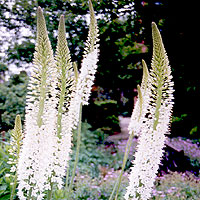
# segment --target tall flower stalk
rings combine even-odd
[[[56,61],[57,70],[58,78],[59,98],[58,110],[57,125],[57,131],[58,137],[62,137],[60,136],[63,135],[62,131],[62,117],[67,111],[69,105],[70,99],[70,93],[71,93],[75,86],[74,78],[73,73],[73,68],[71,60],[70,52],[68,46],[66,38],[65,26],[65,22],[64,15],[61,15],[59,24],[58,33],[58,37],[56,53],[55,59]]]
[[[41,199],[45,196],[43,192],[51,188],[50,180],[53,172],[54,154],[56,146],[55,118],[56,114],[55,108],[57,103],[55,97],[55,89],[50,88],[55,83],[51,80],[56,77],[55,70],[55,63],[51,46],[48,36],[44,17],[40,6],[37,11],[37,42],[34,55],[34,65],[28,86],[28,90],[25,120],[25,136],[19,161],[18,170],[19,190],[18,194],[21,199],[29,199],[33,197]]]
[[[138,85],[137,87],[138,93],[138,98],[136,102],[135,107],[133,111],[131,116],[131,120],[128,128],[129,132],[129,137],[125,150],[122,166],[121,171],[119,175],[118,179],[115,184],[112,192],[110,196],[109,200],[112,200],[115,193],[115,199],[116,200],[117,200],[122,177],[126,164],[130,150],[130,149],[132,142],[133,137],[139,135],[141,130],[141,119],[143,115],[144,117],[145,111],[145,107],[144,102],[147,101],[148,97],[147,96],[147,88],[149,80],[149,74],[147,66],[144,60],[142,60],[143,68],[143,76],[141,86]],[[116,195],[115,192],[115,190],[116,191]]]
[[[15,192],[17,184],[17,169],[19,157],[20,151],[22,145],[22,141],[24,136],[22,130],[21,119],[20,115],[17,115],[15,119],[15,126],[13,131],[11,131],[11,141],[10,143],[11,147],[9,150],[10,158],[8,163],[12,165],[10,172],[13,173],[14,173],[13,178],[12,184],[11,187],[11,193],[10,200],[13,200],[15,196]]]
[[[98,55],[99,51],[98,38],[98,34],[97,21],[96,21],[94,12],[91,0],[89,0],[90,19],[90,23],[88,35],[85,47],[84,55],[79,75],[77,75],[77,82],[75,92],[73,93],[73,97],[70,103],[68,115],[68,127],[71,127],[71,132],[73,129],[73,124],[75,127],[78,125],[77,137],[76,154],[71,180],[68,189],[67,187],[68,193],[69,194],[70,194],[72,187],[78,162],[79,152],[80,148],[81,134],[81,128],[82,110],[82,106],[88,104],[89,97],[91,92],[92,86],[94,82],[96,70],[97,70]]]
[[[139,199],[146,200],[150,198],[152,189],[163,153],[163,149],[165,145],[166,134],[169,134],[169,130],[170,118],[172,110],[173,104],[173,83],[172,79],[171,70],[168,59],[162,40],[160,33],[155,23],[152,23],[153,51],[153,56],[151,65],[152,67],[150,73],[147,98],[145,110],[145,115],[142,116],[141,121],[141,126],[137,150],[135,154],[135,160],[133,161],[133,165],[129,178],[129,186],[127,187],[127,191],[125,195],[125,199]]]
[[[37,42],[34,55],[34,65],[30,80],[28,87],[29,91],[27,96],[27,100],[25,120],[25,136],[20,154],[18,168],[17,167],[19,185],[18,188],[18,195],[21,200],[26,199],[35,199],[39,200],[45,198],[52,199],[53,193],[53,187],[60,189],[63,187],[63,180],[70,157],[72,132],[78,126],[80,130],[81,125],[80,118],[82,105],[86,105],[88,101],[95,76],[98,58],[98,47],[97,40],[98,32],[97,25],[91,1],[89,1],[91,17],[90,27],[80,74],[78,76],[77,68],[72,66],[70,54],[67,44],[65,26],[64,16],[61,14],[58,31],[58,41],[56,51],[56,55],[54,56],[48,36],[44,16],[40,6],[37,11]],[[78,161],[78,152],[77,159]]]

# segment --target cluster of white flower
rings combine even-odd
[[[152,189],[163,153],[163,149],[165,145],[166,136],[165,135],[169,133],[169,127],[171,115],[173,104],[173,85],[170,66],[162,41],[162,39],[155,23],[153,23],[152,27],[154,47],[152,63],[152,68],[150,74],[146,98],[149,99],[145,102],[143,102],[143,106],[146,103],[144,112],[145,114],[141,117],[139,127],[140,131],[139,140],[135,157],[129,178],[129,186],[127,187],[127,191],[125,195],[125,199],[130,200],[128,199],[138,200],[136,199],[148,200],[151,196]],[[139,109],[137,108],[136,115]],[[131,121],[132,124],[135,121]]]
[[[98,55],[98,51],[96,48],[95,50],[87,55],[83,60],[82,65],[79,76],[78,77],[76,88],[74,92],[72,94],[72,98],[70,103],[68,112],[67,113],[63,115],[63,131],[62,135],[66,135],[69,139],[69,145],[71,141],[70,138],[72,132],[77,126],[79,121],[80,107],[80,106],[89,104],[88,103],[88,102],[94,80],[97,67]]]
[[[140,134],[136,153],[135,154],[135,159],[133,163],[134,164],[131,169],[131,173],[129,177],[130,183],[127,188],[127,192],[124,198],[128,200],[130,196],[133,200],[140,199],[146,200],[150,198],[152,189],[156,176],[162,156],[163,152],[163,148],[165,143],[166,138],[165,136],[168,132],[168,127],[170,119],[171,109],[167,109],[164,105],[160,109],[160,115],[159,122],[155,131],[152,127],[153,122],[150,118],[146,119],[147,122],[142,124],[141,130],[142,130],[141,134]]]
[[[97,23],[94,14],[94,12],[91,1],[89,1],[90,13],[91,13],[90,18],[90,25],[87,40],[85,44],[85,48],[84,55],[81,66],[80,73],[77,78],[76,83],[74,90],[71,95],[71,100],[68,108],[68,112],[67,113],[63,115],[63,130],[62,135],[66,135],[69,139],[72,134],[73,128],[74,130],[77,126],[79,121],[80,107],[83,105],[87,105],[91,93],[93,82],[94,84],[95,74],[97,69],[98,55],[99,51],[98,53],[99,44],[96,43],[100,40],[98,40],[98,32]],[[69,145],[71,141],[71,139],[70,138],[69,141]]]
[[[42,199],[44,195],[43,192],[50,189],[50,181],[49,181],[53,174],[55,168],[56,160],[55,153],[57,149],[56,120],[56,109],[52,106],[51,101],[45,103],[44,109],[44,113],[42,117],[43,123],[40,128],[37,121],[38,115],[37,116],[38,105],[35,104],[33,105],[34,109],[30,114],[26,114],[26,123],[25,132],[26,134],[24,139],[19,161],[18,169],[19,191],[18,196],[19,194],[20,199],[26,199],[29,193],[38,199]]]
[[[95,49],[85,57],[82,62],[82,65],[80,73],[78,80],[77,87],[77,91],[79,97],[80,95],[83,106],[88,104],[89,97],[91,92],[92,86],[94,82],[96,70],[97,68],[98,55],[98,51],[99,50]]]

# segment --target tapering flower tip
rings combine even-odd
[[[131,118],[128,128],[130,136],[132,134],[134,134],[136,136],[138,136],[140,134],[141,120],[140,120],[142,116],[143,112],[143,97],[141,88],[138,84],[137,88],[138,92],[138,98],[133,110],[131,117]]]
[[[15,127],[14,128],[16,132],[21,132],[22,128],[21,121],[21,119],[20,115],[17,115],[15,119]]]
[[[66,38],[65,22],[65,20],[64,15],[61,15],[60,17],[58,31],[58,37],[57,50],[56,54],[62,57],[66,57],[66,54],[69,54],[69,51]],[[60,59],[62,58],[57,58]]]
[[[155,39],[155,37],[159,38],[161,43],[162,43],[162,38],[160,34],[160,32],[155,22],[152,22],[152,31],[153,39]]]
[[[73,62],[73,66],[75,77],[76,83],[78,81],[78,77],[79,75],[77,66],[76,62]]]
[[[92,3],[93,2],[89,1],[90,18],[90,21],[88,37],[86,43],[85,51],[84,52],[84,56],[88,56],[86,55],[90,53],[95,50],[93,49],[98,49],[99,44],[98,46],[97,42],[99,41],[98,38],[98,31],[97,22],[95,17],[94,10],[92,4]]]
[[[59,25],[59,29],[65,30],[65,22],[64,15],[61,15],[60,18]]]
[[[37,11],[37,15],[38,17],[39,13],[42,13],[43,12],[40,6],[38,6]]]
[[[21,118],[20,115],[17,115],[15,119],[15,125],[14,130],[12,135],[13,139],[17,142],[18,140],[18,142],[22,142],[23,137],[22,130]]]
[[[93,7],[92,2],[93,1],[89,0],[89,8],[91,15],[91,17],[94,17],[94,11]]]
[[[139,107],[139,109],[140,107],[139,112],[138,120],[139,122],[142,115],[143,103],[143,99],[141,89],[139,85],[137,85],[138,95]]]
[[[59,59],[61,63],[62,61],[62,59],[65,58],[64,60],[66,61],[66,56],[67,58],[68,56],[67,60],[68,59],[71,61],[70,55],[68,54],[70,54],[66,38],[65,21],[64,15],[61,15],[60,17],[58,31],[58,37],[57,50],[56,55],[61,57],[56,57],[57,62]]]
[[[11,139],[10,144],[11,148],[9,149],[9,153],[11,157],[9,159],[8,164],[11,164],[12,166],[10,172],[15,172],[16,170],[19,157],[20,150],[22,143],[23,137],[22,130],[21,119],[20,115],[17,115],[15,119],[15,124],[14,129],[15,130],[11,131]]]
[[[141,87],[144,89],[146,89],[148,82],[149,76],[149,72],[145,61],[143,60],[142,59],[143,70],[143,74]]]
[[[65,20],[64,15],[61,15],[60,18],[58,30],[57,45],[56,50],[56,54],[55,58],[58,72],[59,81],[61,81],[63,86],[64,91],[63,91],[65,94],[66,87],[65,87],[68,81],[71,82],[73,78],[72,77],[73,68],[72,66],[70,52],[68,46],[67,40],[66,39]]]
[[[47,33],[47,32],[45,20],[42,9],[40,8],[42,7],[38,7],[37,12],[37,38],[38,40],[40,36],[41,37],[48,34]]]
[[[96,20],[94,11],[93,6],[91,0],[89,0],[89,4],[90,18],[90,28],[93,33],[93,34],[97,34],[97,21]]]
[[[39,6],[37,10],[37,22],[43,20],[44,19],[43,12],[40,6]]]
[[[95,14],[92,2],[93,1],[89,0],[89,4],[90,18],[90,28],[95,29],[97,25],[97,20],[96,22]]]
[[[152,22],[152,30],[153,46],[153,56],[160,51],[160,54],[166,53],[166,51],[165,51],[161,35],[159,30],[155,22]]]

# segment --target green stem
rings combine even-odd
[[[31,196],[32,192],[32,188],[30,188],[29,193],[28,199],[26,200],[31,200],[32,199]]]
[[[47,200],[51,200],[52,199],[53,191],[53,183],[51,181],[50,185],[51,189],[48,191],[47,196]]]
[[[21,120],[20,115],[17,115],[15,121],[15,126],[14,130],[15,132],[14,134],[17,139],[16,140],[17,148],[16,153],[17,155],[16,160],[17,162],[16,167],[17,167],[20,154],[20,150],[22,139],[22,131]],[[15,172],[14,180],[11,193],[10,200],[13,200],[14,199],[17,183],[17,172]]]
[[[47,68],[46,64],[43,64],[41,79],[40,88],[40,94],[39,105],[39,109],[37,119],[37,123],[40,128],[42,125],[43,120],[42,119],[43,114],[44,110],[45,99],[46,91],[46,79],[47,79],[46,75],[47,77],[46,72],[46,68]]]
[[[66,197],[67,194],[68,186],[69,172],[69,166],[67,169],[66,176],[65,189],[65,193],[64,191]]]
[[[14,182],[12,188],[10,199],[11,200],[13,200],[15,195],[15,193],[17,182],[17,173],[16,173],[14,178]]]
[[[75,158],[74,167],[72,173],[71,181],[68,189],[68,197],[66,198],[69,198],[72,188],[72,187],[74,180],[77,166],[79,157],[80,146],[81,140],[81,133],[82,117],[82,104],[80,105],[79,120],[78,126],[77,139],[76,154]]]
[[[61,125],[63,111],[64,101],[65,93],[66,89],[65,89],[66,87],[64,83],[62,83],[62,85],[60,97],[58,109],[58,113],[57,124],[57,135],[60,140],[61,137],[62,127],[62,123]]]
[[[115,184],[111,194],[109,200],[112,200],[116,189],[117,188],[116,194],[115,196],[115,200],[117,200],[118,194],[120,187],[122,177],[128,157],[130,151],[131,143],[132,145],[132,140],[134,135],[132,131],[132,134],[130,135],[128,140],[127,143],[124,155],[122,167],[121,171],[117,180]]]
[[[73,67],[75,76],[75,85],[77,85],[78,79],[78,70],[77,65],[74,61],[73,63]],[[67,192],[68,184],[69,174],[70,171],[68,166],[66,176],[65,191],[65,195]],[[79,124],[80,122],[82,117],[82,113],[81,112],[82,112],[82,108],[80,108],[81,113],[80,111],[79,118]],[[82,105],[79,106],[82,107]]]
[[[162,84],[159,80],[158,82],[157,97],[156,104],[155,119],[153,125],[153,130],[156,130],[159,120],[160,114],[160,110],[162,98]]]

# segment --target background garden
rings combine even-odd
[[[160,29],[172,69],[172,73],[175,84],[175,102],[172,121],[170,138],[167,142],[166,151],[159,172],[153,194],[153,199],[200,199],[199,175],[200,159],[199,137],[200,121],[198,116],[199,112],[200,91],[197,61],[195,55],[198,50],[195,39],[195,15],[187,14],[195,5],[180,1],[147,1],[93,0],[95,13],[98,19],[98,24],[100,31],[100,55],[98,65],[98,70],[89,105],[83,108],[83,120],[81,148],[75,187],[76,192],[72,195],[71,199],[108,199],[121,168],[123,159],[123,154],[128,137],[126,129],[128,121],[132,111],[137,94],[136,88],[142,77],[142,58],[149,64],[151,60],[152,50],[151,21],[155,21]],[[5,176],[10,167],[7,163],[10,131],[14,126],[14,121],[16,114],[20,114],[23,121],[26,91],[35,44],[36,22],[36,9],[38,5],[43,8],[53,48],[55,48],[58,23],[59,16],[64,13],[66,20],[66,28],[68,43],[73,60],[80,66],[84,45],[88,30],[88,2],[83,0],[55,1],[0,1],[0,24],[1,28],[0,35],[0,115],[1,148],[0,177],[0,199],[9,199],[9,178]],[[119,197],[120,200],[128,183],[127,175],[133,159],[137,138],[135,138],[126,167]],[[57,191],[57,199],[62,199],[62,192]],[[73,154],[71,164],[75,161]]]

